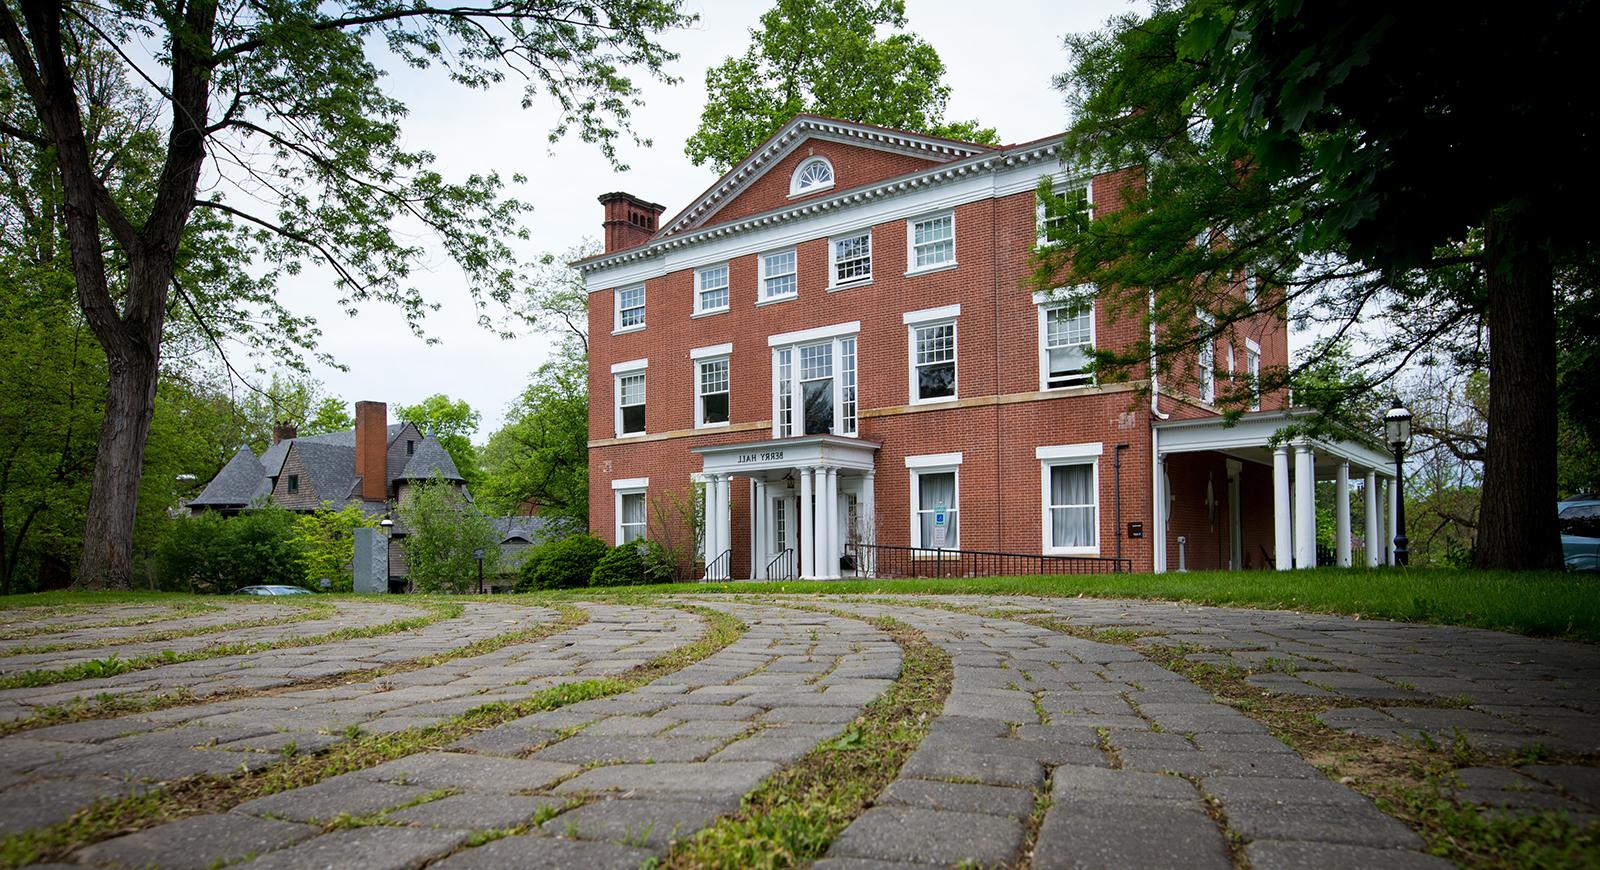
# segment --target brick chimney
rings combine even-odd
[[[624,192],[611,192],[598,197],[604,208],[604,252],[609,253],[638,246],[648,241],[657,231],[660,216],[664,209],[662,205],[648,202]]]
[[[387,403],[370,401],[357,401],[355,405],[355,472],[361,479],[361,498],[366,501],[384,501],[387,497]]]
[[[295,425],[280,421],[273,428],[272,441],[273,445],[285,440],[291,440],[297,437],[297,428]]]

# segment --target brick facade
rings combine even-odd
[[[673,253],[687,264],[645,276],[645,328],[614,335],[615,289],[636,284],[590,273],[590,527],[596,535],[616,543],[614,480],[649,478],[650,534],[681,540],[685,533],[665,503],[686,497],[704,461],[692,449],[773,439],[773,364],[767,336],[856,321],[860,439],[882,443],[876,455],[874,532],[879,544],[908,545],[912,540],[910,456],[959,452],[960,547],[1037,554],[1044,548],[1043,474],[1036,447],[1100,443],[1097,514],[1100,555],[1120,553],[1142,571],[1153,566],[1151,425],[1150,400],[1138,391],[1142,381],[1041,391],[1039,312],[1028,283],[1036,235],[1034,194],[1026,176],[1020,189],[977,195],[928,210],[955,214],[955,267],[907,276],[908,214],[873,218],[896,203],[869,199],[833,210],[841,218],[871,219],[872,281],[830,292],[827,234],[796,239],[798,296],[759,305],[759,249],[722,257]],[[790,204],[789,176],[812,153],[830,157],[838,178],[834,193],[942,164],[938,161],[817,139],[804,140],[704,223],[704,229]],[[1168,459],[1175,500],[1168,538],[1190,537],[1189,565],[1209,568],[1228,558],[1225,527],[1220,549],[1203,501],[1207,473],[1215,476],[1220,523],[1227,523],[1227,477],[1222,455],[1198,454]],[[910,402],[910,330],[901,317],[905,312],[957,304],[957,400],[927,405]],[[696,430],[695,370],[691,350],[730,342],[730,425]],[[647,359],[645,434],[616,437],[613,363]],[[1241,480],[1243,500],[1267,511],[1244,522],[1245,549],[1259,565],[1258,537],[1272,547],[1271,468],[1248,464]],[[752,576],[751,488],[738,477],[730,488],[733,576]],[[728,264],[730,304],[726,312],[694,316],[695,266]],[[1136,341],[1144,327],[1138,318],[1121,318],[1096,306],[1094,339],[1100,347]],[[1123,188],[1143,178],[1136,170],[1096,175],[1092,197],[1097,211],[1119,207]],[[1284,364],[1287,353],[1286,329],[1277,321],[1252,325],[1265,367]],[[1161,396],[1164,414],[1216,414],[1193,400]],[[1129,522],[1143,522],[1145,538],[1126,537]],[[1226,349],[1218,343],[1219,377],[1225,376]],[[1053,159],[1030,176],[1060,171]],[[1245,347],[1240,337],[1235,354],[1242,374]],[[1282,397],[1266,396],[1263,407],[1280,406]]]

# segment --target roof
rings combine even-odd
[[[534,544],[541,543],[545,538],[553,533],[558,534],[564,530],[565,524],[558,520],[553,521],[541,516],[510,516],[508,517],[488,517],[487,520],[500,536],[500,543],[504,544],[520,538]]]
[[[436,437],[430,435],[425,437],[418,443],[414,453],[396,479],[403,480],[430,480],[436,477],[451,481],[464,481],[452,459]]]
[[[239,450],[196,498],[189,502],[189,506],[244,506],[250,504],[257,497],[260,483],[265,480],[266,475],[263,466],[248,447],[241,446]]]
[[[356,481],[354,447],[309,439],[295,439],[292,450],[299,458],[306,471],[310,483],[319,499],[341,505],[352,495]]]

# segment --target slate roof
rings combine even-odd
[[[261,463],[247,447],[242,446],[217,475],[196,498],[189,502],[189,506],[242,507],[248,505],[259,495],[260,485],[266,478],[266,473]]]
[[[305,468],[310,483],[320,500],[333,502],[336,506],[340,506],[351,496],[355,486],[355,447],[309,439],[295,439],[294,450]]]
[[[449,454],[434,436],[428,435],[418,443],[414,453],[396,479],[418,481],[427,481],[438,477],[448,481],[465,482]]]
[[[548,537],[563,532],[565,523],[539,516],[511,516],[509,517],[492,517],[486,518],[500,536],[500,543],[505,544],[518,538],[533,544],[539,544]]]

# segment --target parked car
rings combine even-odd
[[[1600,496],[1586,496],[1558,503],[1558,525],[1560,532],[1565,564],[1568,570],[1581,571],[1600,571]]]
[[[253,585],[239,588],[235,594],[242,594],[262,596],[271,596],[313,594],[310,590],[296,586],[282,585]]]

